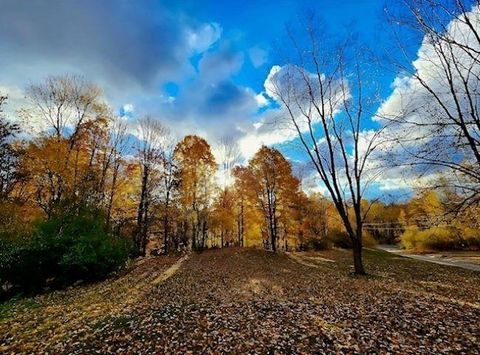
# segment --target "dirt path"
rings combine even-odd
[[[151,284],[154,286],[158,286],[160,283],[164,282],[175,274],[179,270],[181,266],[185,261],[189,259],[190,255],[191,254],[186,254],[181,258],[177,261],[160,275],[153,280]]]
[[[318,256],[310,256],[303,254],[305,253],[288,252],[290,253],[286,253],[286,255],[296,262],[305,266],[307,266],[315,268],[321,267],[317,264],[314,262],[317,261],[330,263],[334,263],[336,261]]]
[[[426,254],[422,255],[418,254],[413,254],[403,250],[399,246],[393,245],[379,245],[375,248],[404,257],[433,263],[441,265],[458,267],[469,270],[476,271],[480,272],[480,265],[460,260],[453,259],[447,256],[444,257],[440,254]]]

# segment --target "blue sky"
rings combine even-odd
[[[202,22],[216,22],[222,26],[224,39],[229,39],[237,50],[248,52],[252,49],[265,52],[265,62],[257,67],[247,60],[240,71],[233,76],[236,83],[253,88],[257,92],[262,91],[265,79],[272,65],[281,63],[283,59],[277,53],[277,49],[285,40],[285,25],[297,23],[305,11],[314,10],[325,24],[331,34],[341,37],[349,33],[353,34],[358,37],[358,41],[371,47],[380,57],[391,46],[389,34],[385,32],[384,0],[352,0],[338,1],[334,0],[306,1],[285,0],[277,1],[256,1],[252,0],[240,1],[167,1],[168,7],[178,14],[191,14],[198,20]],[[380,78],[385,94],[389,91],[390,85],[395,76],[395,72],[386,72]]]
[[[0,91],[9,94],[11,109],[20,107],[23,103],[23,91],[29,84],[41,81],[45,76],[69,73],[81,75],[103,87],[106,98],[115,111],[129,119],[149,114],[163,121],[179,136],[192,133],[202,135],[212,143],[227,135],[242,141],[245,152],[250,151],[249,142],[264,143],[255,128],[275,107],[275,103],[265,95],[264,83],[273,65],[286,65],[285,26],[289,24],[295,26],[306,11],[314,11],[322,22],[329,36],[341,38],[348,34],[354,35],[357,43],[368,47],[381,64],[369,71],[369,80],[378,87],[382,98],[386,98],[391,94],[393,82],[397,74],[382,58],[387,54],[392,55],[396,50],[384,16],[385,0],[363,0],[271,1],[261,0],[225,1],[173,0],[159,1],[107,0],[103,1],[47,0],[18,1],[14,0],[0,0],[2,7],[0,14]],[[278,143],[278,139],[274,142],[293,160],[302,160],[301,156],[286,148],[287,144]],[[420,38],[412,40],[409,50],[413,56],[420,45]],[[370,121],[364,128],[375,128],[376,124]]]

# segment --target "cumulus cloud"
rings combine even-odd
[[[426,184],[437,177],[438,173],[446,169],[438,165],[417,165],[427,159],[437,160],[439,156],[444,161],[456,163],[469,159],[471,153],[465,141],[464,135],[448,116],[450,113],[455,119],[462,114],[473,137],[480,143],[480,133],[472,117],[479,117],[480,91],[479,81],[480,65],[477,54],[480,49],[480,44],[474,36],[480,29],[480,8],[476,5],[471,11],[465,14],[474,28],[475,32],[464,21],[457,19],[451,20],[442,35],[451,42],[433,40],[429,36],[425,37],[417,53],[417,57],[412,63],[413,72],[400,74],[392,84],[393,92],[381,105],[376,116],[377,121],[388,126],[384,132],[387,143],[385,147],[393,164],[406,164],[404,168],[396,168],[389,171],[405,176],[414,177],[421,173],[425,176],[420,180]]]
[[[255,47],[250,48],[248,52],[250,60],[253,66],[256,68],[260,67],[265,64],[268,60],[268,51],[260,47],[257,46]]]
[[[298,98],[303,96],[298,94],[308,90],[305,83],[305,77],[309,80],[315,96],[320,95],[318,81],[316,75],[307,72],[300,68],[293,65],[283,65],[285,66],[274,65],[270,70],[264,83],[264,93],[260,99],[259,104],[264,105],[265,95],[276,104],[268,108],[252,126],[248,133],[240,141],[240,146],[245,157],[250,158],[261,145],[273,145],[291,142],[298,138],[298,134],[282,102],[281,97],[286,98],[290,96],[294,93]],[[329,87],[329,91],[326,96],[331,104],[332,113],[334,116],[339,109],[340,97],[345,94],[348,95],[348,89],[342,90],[341,82],[332,82]],[[305,108],[312,104],[305,94],[303,102],[299,102],[300,106],[293,105],[294,114],[302,132],[307,131],[308,127],[306,119],[302,115],[299,107]],[[314,113],[311,116],[315,125],[318,118]]]
[[[209,49],[213,43],[217,42],[220,38],[223,30],[221,26],[217,23],[208,23],[203,25],[196,29],[187,29],[187,34],[188,44],[191,49],[196,52],[202,53]]]
[[[265,102],[252,89],[235,83],[233,78],[241,69],[244,64],[246,54],[231,41],[223,38],[223,29],[220,24],[199,22],[190,16],[171,9],[157,2],[142,6],[136,2],[125,0],[86,1],[60,0],[49,1],[33,0],[27,3],[13,0],[4,0],[0,14],[0,84],[4,86],[11,99],[8,107],[21,107],[20,100],[13,100],[29,84],[39,82],[47,76],[68,73],[79,74],[103,88],[108,101],[124,118],[129,119],[148,114],[164,121],[178,135],[196,133],[214,141],[223,135],[238,137],[244,134],[246,124]],[[173,94],[161,88],[167,83],[173,84],[177,89]]]

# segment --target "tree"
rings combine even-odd
[[[225,238],[232,239],[232,235],[234,231],[232,222],[234,218],[233,194],[230,187],[232,178],[232,170],[238,162],[240,158],[240,153],[237,143],[230,137],[223,137],[218,146],[220,164],[220,170],[222,174],[221,181],[221,186],[222,190],[217,202],[216,212],[217,210],[218,221],[220,224],[220,231],[221,247],[225,246]]]
[[[169,251],[169,247],[172,241],[170,240],[172,229],[172,220],[174,216],[172,212],[174,200],[176,196],[178,185],[177,173],[176,171],[177,167],[174,158],[174,150],[175,146],[174,142],[168,134],[164,140],[162,158],[160,162],[160,172],[159,201],[162,206],[161,210],[162,218],[161,218],[163,226],[163,236],[164,252],[166,255]]]
[[[302,247],[326,248],[328,243],[327,239],[328,229],[328,207],[331,203],[319,193],[314,193],[309,196],[303,193],[299,193],[294,205],[295,215],[295,219],[297,223],[297,231]]]
[[[366,211],[362,209],[362,198],[366,187],[372,176],[366,175],[367,162],[378,145],[378,137],[382,131],[365,131],[365,124],[369,118],[366,99],[363,94],[362,65],[356,61],[351,67],[347,65],[348,57],[346,51],[350,43],[344,43],[338,47],[331,45],[314,24],[316,20],[313,16],[308,19],[305,32],[299,38],[292,30],[288,33],[297,58],[291,59],[292,63],[276,68],[270,74],[266,92],[281,105],[283,116],[294,130],[302,148],[328,192],[344,225],[353,246],[354,268],[356,274],[365,274],[362,258],[362,234]]]
[[[26,91],[27,97],[32,103],[35,109],[35,114],[43,121],[46,131],[51,130],[54,136],[59,140],[64,136],[68,136],[69,144],[72,149],[78,136],[81,132],[83,123],[95,117],[98,112],[104,109],[104,104],[100,101],[101,95],[101,90],[96,86],[87,81],[83,77],[72,75],[62,75],[58,76],[49,76],[40,84],[31,85]]]
[[[123,156],[126,150],[128,141],[127,136],[127,126],[125,121],[117,118],[113,124],[112,131],[109,137],[109,156],[108,160],[112,166],[110,186],[107,199],[107,210],[106,217],[107,229],[109,229],[111,224],[113,206],[117,191],[119,176],[123,161]]]
[[[19,182],[24,179],[24,172],[22,172],[20,168],[21,150],[15,147],[13,143],[14,138],[20,133],[20,128],[18,124],[9,122],[2,114],[2,106],[6,103],[7,97],[5,96],[0,96],[0,200],[5,201],[10,198],[12,192]]]
[[[179,182],[179,186],[180,202],[182,206],[186,220],[184,235],[190,234],[189,242],[192,249],[202,248],[206,246],[206,242],[208,229],[208,211],[212,201],[211,194],[213,191],[213,180],[217,167],[216,163],[209,144],[204,139],[194,135],[188,135],[175,146],[174,156],[178,166],[177,174]]]
[[[299,182],[292,174],[291,165],[278,150],[263,146],[248,163],[248,173],[244,177],[249,185],[250,192],[253,193],[257,205],[263,213],[265,223],[264,226],[268,244],[271,249],[276,252],[278,247],[278,243],[281,236],[285,236],[286,229],[281,233],[280,228],[283,224],[284,228],[288,220],[288,214],[291,204],[293,198],[298,191],[299,186]]]
[[[72,200],[75,205],[79,206],[92,196],[91,192],[95,190],[97,166],[100,142],[105,141],[107,134],[109,115],[108,109],[101,99],[101,92],[97,87],[81,78],[76,76],[65,75],[49,77],[41,84],[33,85],[27,89],[26,94],[34,108],[30,117],[36,123],[43,122],[43,132],[30,142],[25,155],[25,166],[33,164],[33,172],[30,187],[38,205],[43,209],[47,216],[51,216],[55,207],[63,200]]]
[[[236,197],[236,223],[238,244],[241,246],[245,246],[245,233],[246,213],[248,201],[248,197],[250,192],[250,188],[249,171],[247,167],[241,166],[235,166],[232,173],[235,179],[234,185],[234,189]]]
[[[405,54],[403,60],[394,60],[402,76],[402,85],[397,86],[391,98],[385,102],[380,111],[381,117],[386,121],[394,123],[388,132],[398,151],[396,165],[412,167],[416,176],[423,176],[427,174],[443,174],[449,181],[449,185],[456,190],[456,199],[450,202],[453,211],[457,212],[470,205],[480,203],[480,113],[478,103],[479,90],[480,48],[480,28],[478,19],[480,15],[480,1],[444,0],[406,0],[400,14],[396,14],[391,9],[389,13],[393,30],[399,27],[401,31],[413,34],[423,42],[415,58],[411,58],[407,49],[408,43],[399,40],[400,52]],[[404,35],[396,38],[408,38]]]
[[[159,168],[165,156],[164,146],[168,131],[159,121],[147,116],[139,120],[138,125],[140,142],[138,149],[138,155],[140,163],[141,173],[141,183],[137,217],[137,230],[135,238],[135,244],[139,255],[145,256],[146,248],[150,227],[153,222],[151,212],[155,198],[156,191],[160,183]]]

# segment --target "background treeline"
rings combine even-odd
[[[305,193],[289,162],[278,150],[264,146],[243,166],[236,143],[228,137],[211,145],[200,136],[188,135],[178,141],[158,119],[146,116],[133,122],[116,116],[105,102],[99,88],[79,77],[66,75],[47,78],[44,82],[28,87],[26,94],[31,106],[21,111],[21,118],[38,129],[35,134],[24,132],[16,120],[8,120],[1,111],[8,102],[7,96],[0,97],[0,282],[5,292],[17,289],[36,290],[42,287],[58,287],[75,281],[101,278],[125,265],[129,257],[232,246],[256,246],[274,251],[289,250],[324,249],[333,246],[351,248],[352,241],[334,203],[318,193]],[[440,182],[435,190],[421,189],[408,203],[386,205],[382,202],[361,200],[359,213],[365,216],[363,223],[363,245],[401,242],[405,248],[419,250],[478,249],[480,245],[477,204],[471,204],[455,210],[459,196],[446,182]],[[353,204],[346,212],[354,226]]]
[[[445,184],[444,186],[433,189],[422,188],[417,190],[413,197],[406,203],[386,204],[379,202],[372,202],[364,227],[375,239],[378,243],[395,244],[399,242],[403,248],[419,251],[448,250],[480,250],[480,237],[479,212],[478,205],[472,205],[459,211],[455,209],[458,196],[451,191]]]
[[[262,147],[246,165],[239,165],[239,152],[233,140],[227,138],[215,144],[217,160],[210,144],[200,136],[190,135],[178,141],[158,119],[147,117],[131,122],[115,116],[105,103],[99,88],[79,77],[67,76],[48,77],[44,82],[30,87],[25,92],[32,106],[22,113],[29,123],[42,129],[34,135],[27,135],[19,126],[2,115],[0,119],[0,244],[0,283],[7,289],[17,286],[27,289],[37,289],[42,286],[60,286],[74,281],[100,278],[124,265],[129,257],[226,246],[261,246],[274,251],[327,247],[334,239],[342,246],[342,226],[331,203],[319,194],[308,195],[303,192],[288,160],[277,149]],[[0,108],[7,104],[7,97],[2,97]]]

